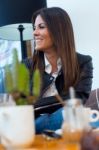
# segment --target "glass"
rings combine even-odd
[[[80,150],[80,142],[86,130],[88,130],[89,126],[89,122],[88,117],[89,117],[86,113],[85,109],[81,103],[81,100],[80,99],[72,98],[74,99],[67,100],[66,105],[64,107],[64,121],[62,127],[63,138],[66,143],[67,149],[73,150],[72,149],[74,146],[75,144],[75,150]]]

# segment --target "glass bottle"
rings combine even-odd
[[[66,143],[66,146],[68,146],[68,145],[72,147],[73,147],[73,149],[73,150],[75,149],[76,150],[80,150],[80,144],[79,144],[84,132],[89,128],[89,122],[88,118],[89,116],[85,113],[85,109],[83,105],[82,104],[80,99],[76,98],[75,97],[74,89],[71,86],[70,91],[70,99],[66,101],[66,104],[65,104],[63,113],[64,119],[62,127],[63,138]],[[69,149],[68,147],[66,148]],[[71,150],[72,150],[72,149],[71,147]]]

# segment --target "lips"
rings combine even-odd
[[[42,44],[40,43],[44,40],[40,38],[35,38],[35,43],[38,44]]]
[[[41,39],[37,39],[34,41],[38,42],[43,41]]]

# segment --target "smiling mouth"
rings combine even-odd
[[[35,39],[35,43],[37,44],[41,44],[43,40],[41,39]]]
[[[43,40],[38,39],[34,41],[38,42],[41,42]]]
[[[36,46],[37,46],[41,45],[42,41],[43,40],[35,40],[35,42]]]

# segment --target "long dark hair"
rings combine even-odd
[[[74,86],[78,80],[79,76],[79,68],[76,51],[75,48],[74,34],[72,24],[69,16],[66,11],[58,7],[52,7],[50,8],[44,8],[39,10],[33,14],[32,21],[33,25],[35,22],[35,20],[38,15],[40,15],[45,22],[46,24],[52,39],[53,39],[54,45],[57,51],[57,52],[61,59],[62,63],[62,67],[64,79],[64,90],[66,91],[70,86]],[[33,68],[35,69],[37,66],[43,73],[44,69],[43,52],[39,51],[35,51],[33,57],[34,64]]]

